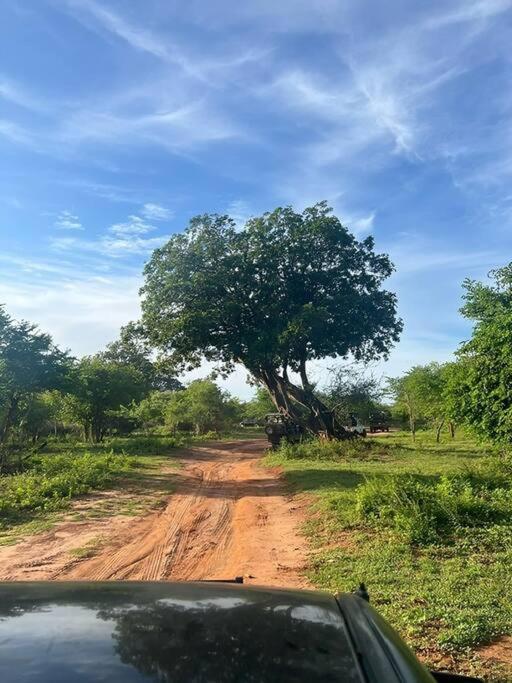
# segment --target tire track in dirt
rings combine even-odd
[[[68,543],[64,544],[59,554],[57,539],[64,531],[58,526],[50,532],[23,541],[18,552],[8,549],[0,549],[0,578],[18,579],[33,578],[108,580],[192,580],[232,578],[243,574],[247,581],[260,584],[303,587],[307,585],[303,573],[306,562],[305,542],[299,531],[303,518],[304,503],[291,500],[279,473],[258,466],[267,442],[261,440],[208,443],[188,449],[181,454],[182,469],[169,474],[175,484],[175,492],[168,497],[163,509],[139,517],[120,520],[116,518],[101,523],[104,541],[94,556],[80,559],[70,557]],[[46,543],[53,549],[50,553],[36,554]],[[67,522],[65,532],[73,538],[73,523]],[[87,524],[88,536],[98,532],[94,525]],[[7,567],[8,557],[16,557],[16,562]],[[76,533],[84,532],[77,523]]]

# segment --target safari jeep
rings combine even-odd
[[[280,413],[270,413],[265,416],[264,429],[266,436],[273,449],[279,447],[281,441],[284,437],[289,443],[295,443],[301,441],[302,431],[300,426],[289,418]]]

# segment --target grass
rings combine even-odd
[[[99,444],[87,444],[79,441],[49,439],[44,451],[28,459],[24,472],[0,477],[0,546],[18,541],[21,536],[50,528],[59,518],[58,512],[68,510],[72,500],[90,492],[121,485],[128,495],[115,501],[99,500],[89,510],[72,512],[73,517],[82,519],[91,516],[103,516],[115,514],[138,514],[158,506],[170,489],[169,479],[158,475],[162,467],[169,464],[169,457],[185,442],[181,437],[136,435],[128,437],[116,437]]]
[[[97,537],[92,539],[88,542],[82,546],[70,550],[69,553],[71,556],[77,559],[84,559],[89,558],[94,556],[100,548],[104,540],[101,537]]]
[[[504,681],[512,679],[502,667],[485,662],[478,656],[478,646],[512,632],[512,510],[512,466],[508,457],[488,457],[484,448],[463,435],[437,444],[431,433],[421,433],[414,444],[408,434],[395,434],[347,443],[308,442],[295,447],[286,446],[266,458],[269,465],[281,465],[294,490],[312,493],[314,503],[306,531],[313,546],[310,577],[314,584],[330,591],[352,591],[363,581],[367,584],[372,602],[430,665],[440,668],[446,664],[462,672],[488,676],[487,680]]]

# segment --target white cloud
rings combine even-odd
[[[139,27],[130,25],[124,18],[98,3],[93,0],[68,0],[68,5],[73,9],[85,12],[96,20],[104,29],[130,44],[133,48],[150,54],[157,58],[172,61],[180,61],[180,57],[173,57],[172,52],[165,42],[158,38],[150,32]],[[74,16],[82,17],[80,14]]]
[[[126,237],[143,235],[156,229],[156,227],[146,222],[144,218],[136,215],[130,215],[127,222],[114,224],[110,226],[109,231],[118,237]]]
[[[512,0],[481,0],[471,1],[465,0],[454,7],[450,3],[448,11],[433,16],[424,23],[427,28],[434,29],[455,24],[474,22],[480,22],[496,16],[505,12],[512,7]]]
[[[83,227],[78,217],[69,211],[65,210],[60,212],[56,221],[55,220],[54,226],[59,229],[70,230],[83,230]]]
[[[139,190],[133,188],[87,180],[76,178],[65,178],[58,181],[62,185],[78,189],[89,195],[99,197],[116,203],[141,204],[142,200],[139,196]]]
[[[214,107],[208,107],[208,103],[202,98],[191,101],[183,105],[169,103],[165,110],[156,110],[158,103],[155,92],[148,89],[143,105],[145,110],[140,112],[140,105],[130,108],[130,102],[126,102],[121,113],[108,109],[109,105],[114,108],[116,104],[103,101],[98,109],[84,107],[78,108],[68,116],[58,131],[54,135],[56,140],[67,145],[84,146],[96,142],[111,145],[132,146],[153,144],[174,153],[180,153],[184,150],[194,149],[207,143],[224,141],[234,138],[239,138],[243,135],[239,126],[232,123],[224,116],[216,112]]]
[[[33,139],[30,132],[15,122],[3,119],[0,119],[0,135],[14,143],[24,145],[33,145]]]
[[[159,204],[150,202],[145,204],[142,208],[141,212],[144,217],[149,220],[166,221],[172,218],[173,212],[167,208]]]
[[[423,272],[445,270],[451,271],[459,282],[470,272],[477,275],[484,275],[490,270],[498,266],[503,260],[503,253],[495,249],[461,250],[453,247],[449,235],[435,239],[424,234],[412,233],[402,233],[399,238],[392,241],[383,241],[379,244],[379,248],[389,254],[392,262],[396,265],[396,273],[392,276],[395,281],[408,280],[410,276]]]
[[[357,235],[362,235],[366,233],[371,231],[373,227],[375,216],[375,212],[371,212],[370,214],[358,218],[348,219],[347,223],[350,229]]]
[[[0,280],[0,301],[8,303],[8,312],[17,318],[23,318],[38,324],[42,330],[50,332],[58,344],[64,348],[70,348],[74,354],[80,355],[94,353],[104,348],[105,344],[117,337],[121,326],[139,316],[139,299],[138,292],[141,282],[137,275],[102,278],[83,275],[61,279],[36,281],[21,280],[14,283],[4,276]]]
[[[129,256],[143,256],[149,254],[155,249],[161,246],[169,239],[169,235],[165,235],[149,238],[144,238],[137,235],[116,236],[105,235],[95,240],[83,240],[70,237],[62,238],[52,238],[50,241],[52,248],[58,251],[79,253],[80,252],[91,253],[110,258],[121,258]]]
[[[0,76],[0,97],[12,103],[25,108],[33,110],[41,110],[45,108],[42,102],[29,93],[17,83]]]

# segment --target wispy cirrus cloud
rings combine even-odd
[[[50,243],[54,250],[62,252],[74,252],[75,254],[86,253],[90,253],[109,258],[114,258],[119,259],[130,256],[145,256],[151,253],[155,249],[161,246],[169,239],[169,235],[165,235],[148,238],[143,237],[139,235],[104,235],[97,239],[88,240],[71,237],[51,238]]]
[[[46,109],[46,105],[38,98],[17,83],[14,82],[0,75],[0,98],[24,108],[37,111],[42,111]]]
[[[25,146],[35,146],[35,141],[33,135],[24,127],[13,121],[0,119],[0,136],[13,143]]]
[[[174,213],[169,209],[159,204],[150,202],[144,204],[142,208],[141,212],[144,217],[149,220],[163,221],[167,221],[171,219]]]
[[[77,215],[74,214],[67,210],[65,210],[60,212],[54,224],[57,229],[66,230],[83,230],[84,228]]]
[[[71,236],[61,237],[51,236],[50,243],[54,251],[96,254],[103,257],[120,259],[132,256],[145,256],[168,240],[169,235],[161,235],[148,237],[148,234],[156,231],[157,227],[149,222],[145,215],[148,204],[145,204],[141,209],[142,216],[137,214],[130,214],[126,220],[114,223],[96,237],[87,239]],[[81,227],[77,217],[67,212],[61,212],[55,226],[74,229],[75,223]],[[149,212],[153,211],[160,216],[166,211],[162,206],[155,204],[150,204]]]
[[[203,81],[203,76],[187,58],[176,48],[167,41],[160,38],[151,31],[132,24],[124,17],[94,0],[67,0],[67,6],[72,12],[74,17],[81,21],[91,19],[95,20],[100,27],[124,41],[134,48],[166,62],[179,65],[186,73]]]

